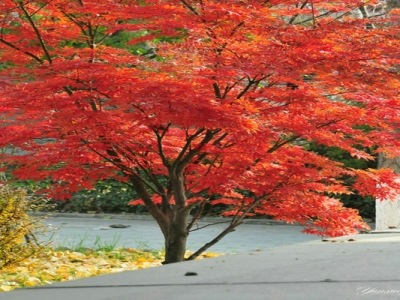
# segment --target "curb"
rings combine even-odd
[[[67,213],[45,212],[30,212],[29,214],[33,216],[61,217],[66,218],[95,218],[100,219],[133,220],[150,221],[154,221],[154,218],[149,215],[122,214],[96,214],[74,213]],[[244,219],[242,224],[253,225],[276,226],[303,226],[299,223],[295,222],[291,223],[287,223],[286,221],[269,219],[253,219]],[[200,223],[210,223],[229,222],[232,218],[218,217],[206,217],[199,220]],[[375,223],[370,220],[364,220],[371,228],[375,228]],[[364,233],[372,233],[373,230],[369,230]]]
[[[154,221],[153,217],[149,215],[122,214],[95,214],[73,213],[37,212],[30,212],[29,215],[36,216],[58,217],[69,218],[86,218],[109,219],[132,220],[150,221]],[[286,221],[267,219],[244,219],[242,223],[249,225],[269,225],[273,226],[275,225],[298,226],[302,225],[298,223],[287,223]],[[199,222],[204,222],[208,223],[215,222],[213,223],[222,222],[229,222],[232,218],[216,217],[206,217],[199,220]]]

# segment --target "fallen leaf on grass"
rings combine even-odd
[[[5,292],[24,287],[30,287],[47,284],[60,281],[64,281],[100,275],[159,266],[163,260],[164,253],[160,252],[151,252],[132,249],[117,249],[109,252],[88,250],[84,253],[77,252],[48,250],[42,257],[27,259],[15,266],[6,268],[0,272],[0,292]],[[219,254],[209,253],[203,253],[199,258],[215,257]],[[192,252],[187,252],[186,256],[192,255]]]
[[[45,253],[46,257],[28,259],[22,262],[17,266],[7,268],[0,273],[0,291],[8,291],[22,287],[30,287],[39,285],[48,284],[59,281],[63,281],[99,275],[119,272],[129,270],[135,270],[139,268],[137,264],[140,264],[140,268],[147,268],[161,265],[162,255],[158,253],[146,253],[138,251],[134,252],[128,252],[121,249],[113,253],[101,252],[94,252],[87,254],[76,252],[63,251],[63,252],[50,250]]]

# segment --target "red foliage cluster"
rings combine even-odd
[[[354,210],[343,208],[340,202],[328,195],[352,192],[341,182],[344,178],[355,177],[354,190],[380,197],[394,196],[399,187],[394,174],[386,170],[356,171],[308,151],[307,142],[339,147],[360,158],[373,159],[363,149],[379,145],[378,151],[391,155],[399,155],[398,125],[400,121],[399,42],[398,10],[367,21],[375,26],[366,29],[366,21],[350,15],[364,1],[350,0],[337,2],[276,0],[272,1],[250,0],[196,0],[101,1],[87,0],[19,1],[5,0],[0,3],[1,30],[0,34],[1,74],[0,107],[5,117],[0,134],[0,146],[13,145],[19,153],[3,157],[10,163],[19,165],[14,174],[21,178],[43,179],[49,177],[60,185],[53,190],[61,198],[81,188],[88,188],[97,180],[113,176],[120,170],[134,186],[167,237],[169,225],[213,194],[221,196],[217,202],[232,205],[231,214],[242,217],[250,213],[267,214],[279,219],[307,224],[306,232],[334,236],[352,232],[365,226]],[[130,41],[130,45],[145,41],[156,50],[157,60],[133,55],[126,49],[105,45],[105,41],[121,32],[145,30],[146,34]],[[156,42],[166,36],[173,37],[172,42]],[[239,191],[247,191],[246,197]]]

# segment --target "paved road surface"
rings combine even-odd
[[[114,242],[119,246],[128,248],[163,249],[163,237],[157,225],[154,221],[139,220],[129,220],[86,218],[74,218],[54,217],[47,219],[46,223],[60,229],[52,236],[49,234],[41,239],[51,239],[56,246],[63,246],[71,248],[76,246],[83,241],[82,246],[84,247],[93,248],[97,240],[104,244],[113,244]],[[302,226],[278,225],[255,225],[243,224],[234,232],[229,234],[218,243],[208,250],[220,253],[240,253],[254,251],[282,245],[286,245],[310,241],[320,239],[316,236],[308,235],[301,233]],[[191,233],[187,245],[188,250],[195,251],[213,238],[227,226],[226,224],[216,224]],[[108,227],[113,224],[131,225],[127,228],[117,229]],[[200,226],[206,225],[208,223],[201,223]]]

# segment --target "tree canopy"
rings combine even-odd
[[[332,195],[356,192],[380,198],[393,198],[400,189],[392,170],[355,170],[308,150],[309,143],[341,148],[357,158],[374,159],[365,149],[377,146],[376,151],[394,156],[399,154],[398,124],[400,103],[398,9],[377,17],[357,18],[352,13],[364,5],[364,1],[350,0],[331,2],[320,1],[262,0],[117,0],[103,1],[83,0],[21,1],[5,0],[0,3],[0,44],[1,66],[0,110],[4,117],[0,134],[0,147],[14,147],[16,151],[3,155],[2,159],[14,167],[14,175],[22,179],[52,179],[54,187],[49,193],[63,199],[78,189],[91,188],[97,180],[113,177],[133,185],[140,198],[132,203],[143,203],[158,223],[166,240],[166,263],[182,260],[187,237],[198,216],[189,222],[189,212],[207,202],[229,204],[232,209],[224,214],[234,216],[228,228],[190,258],[195,257],[242,223],[243,218],[252,214],[266,214],[285,221],[303,223],[306,233],[328,236],[344,235],[366,227],[355,210],[345,208]],[[349,177],[353,178],[352,186],[343,183]]]

